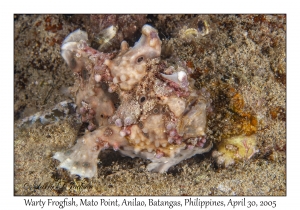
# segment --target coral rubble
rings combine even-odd
[[[214,150],[212,153],[212,157],[215,159],[217,164],[227,167],[227,166],[235,164],[236,161],[240,161],[249,160],[255,154],[260,151],[256,148],[256,144],[257,139],[255,135],[247,136],[240,135],[242,136],[237,136],[227,139],[224,140],[217,146],[218,150]]]
[[[89,46],[86,32],[79,30],[74,31],[62,42],[62,56],[73,71],[75,76],[75,84],[71,90],[76,98],[77,111],[81,116],[81,120],[88,124],[88,132],[77,140],[76,145],[64,152],[58,152],[53,156],[60,161],[60,167],[68,169],[73,174],[77,174],[83,177],[94,177],[97,173],[98,154],[105,149],[113,149],[126,156],[144,158],[153,161],[147,166],[148,171],[164,172],[177,163],[194,155],[208,152],[212,147],[212,143],[206,139],[206,111],[210,104],[209,94],[205,94],[194,87],[194,80],[190,77],[191,69],[184,65],[174,65],[165,60],[160,60],[161,50],[161,42],[157,30],[149,25],[143,25],[142,30],[142,35],[138,42],[131,48],[125,40],[121,44],[121,48],[118,54],[100,52]]]

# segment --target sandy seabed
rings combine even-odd
[[[227,167],[220,166],[210,153],[195,156],[172,167],[164,174],[151,173],[145,169],[149,161],[137,158],[124,157],[113,151],[105,151],[99,155],[98,176],[91,179],[81,179],[76,176],[70,176],[68,172],[57,168],[60,163],[52,158],[55,152],[64,150],[74,145],[77,136],[81,134],[81,126],[75,116],[66,117],[62,120],[45,125],[38,123],[18,127],[20,120],[35,113],[49,109],[61,101],[73,99],[62,91],[74,83],[72,73],[64,62],[60,55],[60,46],[63,39],[71,32],[78,28],[94,31],[90,15],[15,15],[14,24],[14,116],[15,120],[14,137],[14,195],[169,195],[278,195],[286,196],[286,15],[252,15],[148,15],[134,20],[144,21],[154,26],[163,42],[162,58],[173,56],[187,63],[196,70],[194,78],[198,87],[204,87],[210,92],[212,99],[213,113],[208,116],[207,136],[214,144],[212,151],[217,149],[222,140],[232,136],[244,134],[256,136],[258,153],[248,160],[238,161],[234,165]],[[193,28],[204,34],[197,37],[189,34],[188,28]],[[129,34],[128,38],[132,45],[140,35]],[[120,39],[107,48],[118,49]]]

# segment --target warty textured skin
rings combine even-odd
[[[76,145],[64,152],[57,152],[53,157],[61,162],[59,167],[67,169],[70,173],[90,178],[97,175],[97,159],[100,152],[105,149],[112,149],[132,158],[137,157],[148,159],[152,161],[147,167],[148,171],[164,172],[177,163],[194,155],[208,152],[212,147],[212,143],[206,140],[205,134],[206,122],[206,110],[209,105],[209,99],[203,95],[193,86],[194,82],[189,76],[186,66],[174,66],[165,61],[160,60],[161,48],[161,42],[157,30],[149,25],[144,25],[142,29],[142,36],[131,49],[125,41],[123,41],[119,53],[103,53],[89,47],[86,33],[78,30],[70,34],[62,44],[62,56],[73,71],[75,76],[75,83],[71,90],[76,98],[77,111],[81,116],[82,122],[88,123],[88,132],[77,140]]]

